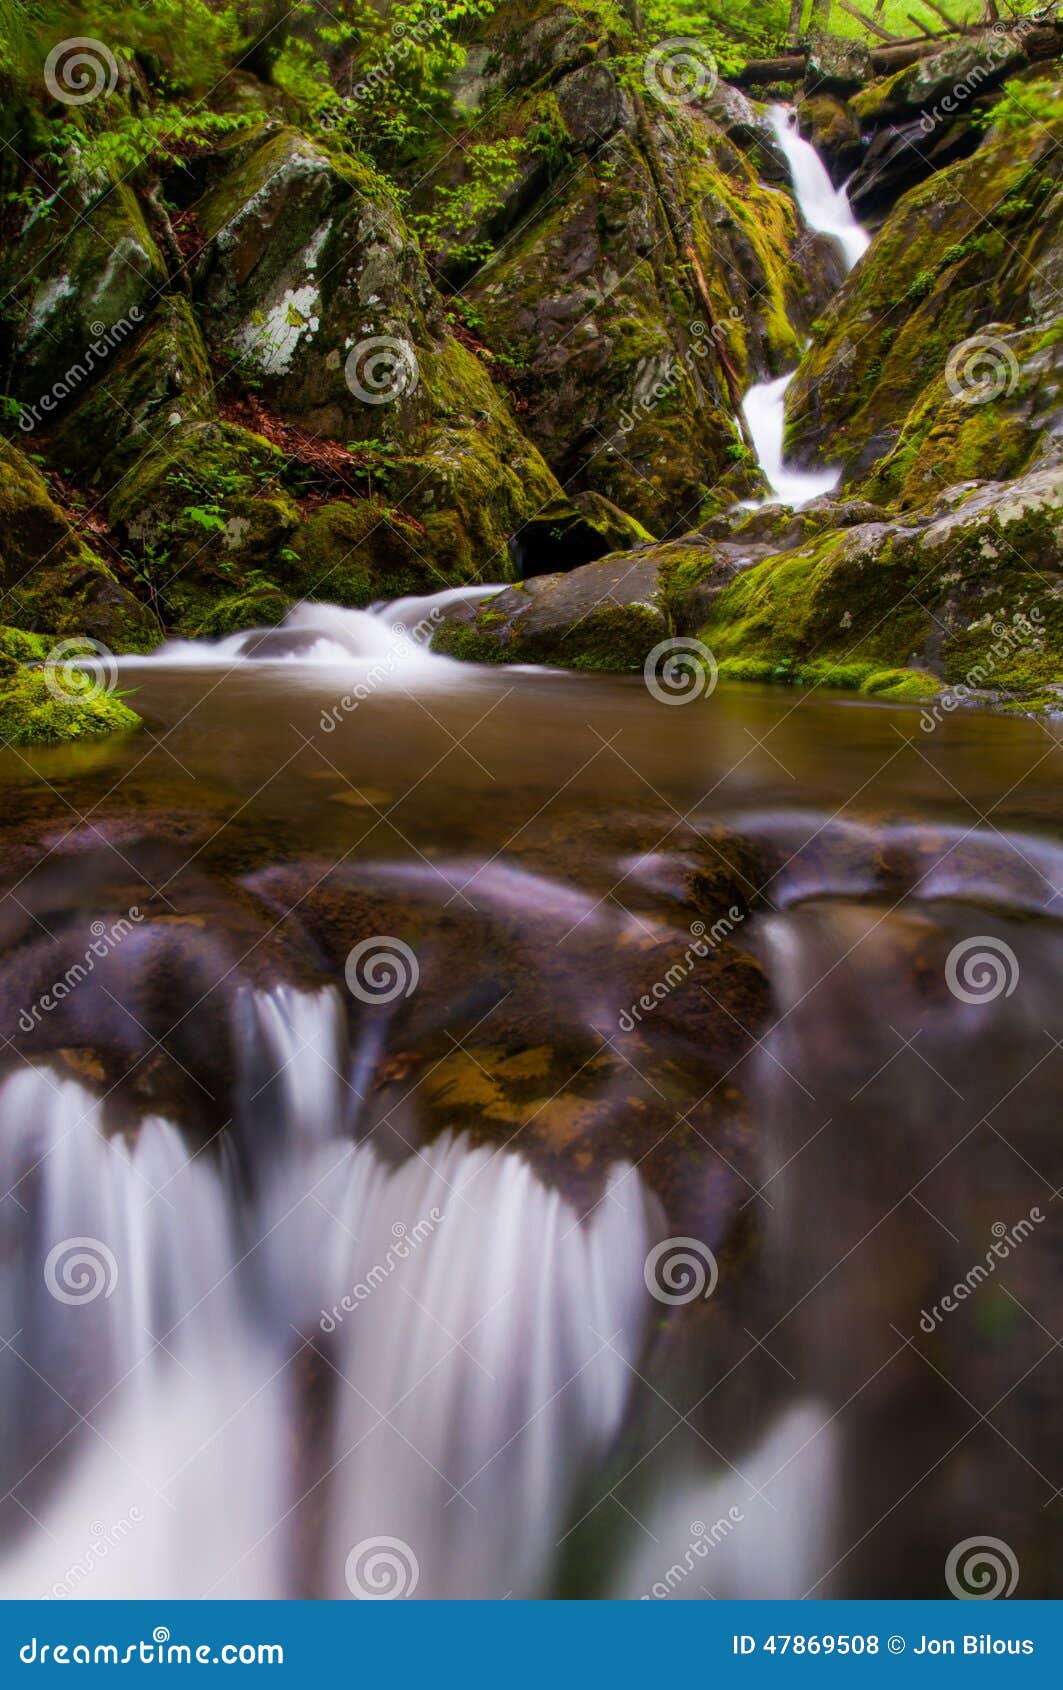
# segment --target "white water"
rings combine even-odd
[[[729,1467],[721,1467],[711,1479],[677,1481],[646,1519],[650,1539],[642,1539],[624,1570],[618,1595],[625,1598],[659,1600],[756,1599],[794,1600],[806,1596],[834,1560],[841,1454],[837,1427],[827,1405],[809,1400],[786,1410],[764,1438]],[[817,1596],[830,1594],[819,1587]]]
[[[501,583],[444,589],[436,594],[408,597],[362,610],[309,601],[297,603],[277,627],[247,630],[218,639],[170,640],[149,656],[128,656],[115,659],[121,665],[138,667],[145,664],[198,668],[213,666],[231,668],[234,664],[296,662],[341,669],[356,679],[371,675],[374,686],[440,677],[455,667],[450,659],[430,653],[429,646],[435,625],[449,608],[502,591]]]
[[[777,104],[769,109],[768,116],[789,167],[794,195],[808,227],[833,237],[840,246],[847,269],[851,269],[868,246],[870,238],[854,219],[844,188],[836,189],[815,149],[797,133],[795,114],[788,108]],[[785,395],[795,371],[753,386],[745,396],[742,409],[758,460],[772,493],[766,501],[751,501],[751,508],[777,501],[796,509],[835,490],[841,479],[842,467],[808,470],[787,467],[784,461]]]
[[[799,135],[793,109],[782,105],[773,105],[767,115],[789,167],[795,197],[808,227],[835,238],[841,248],[847,270],[852,268],[870,245],[870,237],[854,218],[844,186],[836,189],[814,147]]]
[[[0,1301],[5,1335],[19,1333],[3,1354],[0,1376],[6,1410],[4,1556],[0,1564],[0,1596],[7,1597],[196,1597],[213,1585],[228,1598],[282,1594],[279,1559],[267,1533],[282,1511],[283,1488],[277,1455],[288,1416],[286,1383],[277,1377],[270,1346],[258,1335],[233,1271],[237,1258],[230,1191],[215,1161],[190,1158],[175,1127],[158,1118],[142,1122],[134,1150],[104,1136],[99,1107],[85,1087],[44,1070],[27,1070],[7,1079],[0,1094],[0,1159],[6,1197],[0,1217]],[[49,1271],[50,1252],[68,1246]]]
[[[755,385],[746,395],[742,407],[760,466],[772,491],[768,500],[751,502],[755,508],[763,503],[779,502],[797,509],[812,500],[834,491],[841,478],[841,466],[819,470],[803,470],[786,466],[783,457],[786,391],[796,372],[792,371],[780,378]]]
[[[241,998],[236,1008],[238,1063],[247,1072],[239,1135],[276,1133],[268,1174],[249,1190],[216,1145],[191,1156],[176,1128],[160,1118],[142,1121],[133,1148],[107,1134],[99,1105],[84,1085],[43,1069],[16,1073],[0,1087],[0,1174],[10,1195],[0,1210],[0,1317],[15,1341],[0,1354],[8,1433],[0,1450],[6,1501],[0,1595],[92,1598],[350,1596],[349,1555],[366,1538],[400,1539],[418,1565],[418,1596],[538,1595],[550,1590],[577,1486],[607,1454],[635,1380],[644,1335],[657,1311],[642,1278],[647,1249],[665,1230],[659,1209],[632,1168],[615,1167],[596,1207],[583,1219],[517,1156],[446,1138],[395,1166],[346,1136],[349,1107],[341,1008],[335,993],[280,989]],[[44,1275],[49,1253],[65,1239],[91,1242],[89,1268],[64,1281],[76,1300],[56,1300]],[[308,1422],[307,1365],[332,1404],[320,1429]]]

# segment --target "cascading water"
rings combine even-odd
[[[844,188],[835,188],[815,149],[799,135],[793,110],[777,105],[769,108],[768,118],[789,167],[794,194],[807,226],[836,240],[848,271],[868,247],[870,237],[854,219]],[[835,490],[841,478],[841,467],[808,471],[787,467],[784,461],[785,395],[795,371],[753,386],[745,396],[742,409],[758,460],[772,493],[766,502],[778,501],[796,509]]]
[[[346,1136],[344,1050],[335,994],[276,990],[239,999],[236,1030],[247,1080],[239,1106],[243,1131],[274,1122],[272,1178],[250,1193],[226,1157],[190,1153],[167,1121],[142,1120],[131,1148],[106,1134],[100,1106],[84,1087],[43,1070],[15,1074],[3,1085],[5,1212],[3,1318],[14,1338],[0,1363],[10,1416],[8,1552],[0,1567],[3,1594],[93,1597],[375,1595],[381,1576],[415,1576],[422,1596],[545,1595],[554,1576],[555,1543],[581,1475],[609,1449],[630,1394],[649,1310],[642,1263],[663,1218],[633,1170],[615,1167],[593,1212],[584,1219],[516,1156],[446,1139],[393,1168]],[[286,1457],[285,1426],[312,1413],[303,1379],[308,1365],[335,1388],[330,1434],[317,1473]]]
[[[814,147],[799,135],[795,111],[790,107],[775,105],[769,108],[767,116],[790,171],[794,193],[806,224],[814,230],[831,236],[841,248],[846,269],[852,269],[870,244],[870,237],[854,218],[844,187],[835,187]]]

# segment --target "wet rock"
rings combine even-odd
[[[519,529],[510,542],[510,552],[518,579],[570,570],[616,551],[629,550],[642,543],[653,544],[653,536],[639,523],[628,517],[607,499],[595,493],[583,493],[572,498],[552,501]]]
[[[850,106],[843,100],[829,93],[816,93],[802,99],[796,107],[799,133],[814,146],[826,165],[834,183],[839,186],[850,177],[863,157],[864,147],[859,124]]]
[[[5,595],[6,617],[20,626],[58,636],[87,635],[118,652],[148,649],[158,640],[158,625],[148,609],[118,580],[112,568],[85,542],[53,499],[41,474],[15,446],[0,440],[0,587]]]
[[[471,607],[449,614],[432,642],[433,650],[474,661],[538,663],[581,670],[630,671],[640,669],[647,651],[671,632],[658,565],[651,551],[648,555],[624,554],[585,565],[567,574],[539,575]]]

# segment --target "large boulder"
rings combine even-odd
[[[445,517],[463,573],[498,572],[508,536],[523,518],[560,490],[535,448],[523,437],[484,362],[454,335],[416,244],[383,180],[365,167],[334,155],[294,130],[279,129],[237,155],[193,210],[206,242],[195,283],[207,342],[216,359],[243,366],[266,402],[306,431],[338,441],[381,443],[391,448],[390,490],[406,512],[419,519]]]

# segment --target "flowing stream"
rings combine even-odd
[[[838,245],[846,270],[852,269],[866,249],[870,238],[853,217],[844,187],[836,189],[815,149],[798,134],[794,110],[777,104],[769,108],[768,117],[791,174],[794,195],[808,228],[831,237]],[[780,377],[753,385],[744,399],[743,411],[758,460],[772,493],[764,503],[779,502],[797,508],[836,489],[841,477],[841,467],[807,470],[790,467],[784,463],[785,396],[795,370]]]
[[[1058,1331],[1063,830],[1063,753],[1056,724],[726,684],[668,709],[635,678],[457,665],[426,650],[436,615],[481,587],[364,611],[301,605],[280,628],[170,647],[121,667],[148,734],[0,758],[2,786],[0,1369],[7,1408],[0,1593],[56,1597],[940,1596],[952,1546],[980,1534],[1005,1542],[1022,1566],[1022,1595],[1046,1594],[1059,1549],[1063,1364]],[[847,227],[783,115],[776,115],[804,208]],[[780,484],[782,385],[746,401]]]

